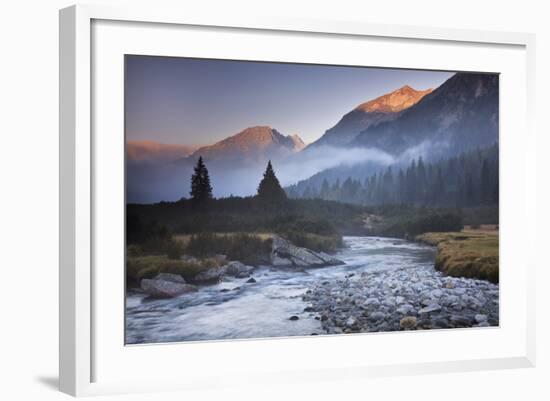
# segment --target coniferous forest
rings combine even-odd
[[[435,162],[425,162],[421,157],[414,159],[407,165],[392,165],[366,177],[362,180],[349,177],[343,181],[338,180],[330,182],[325,178],[320,186],[307,182],[301,182],[287,188],[287,192],[291,198],[320,199],[371,206],[394,204],[400,204],[429,207],[467,207],[497,205],[499,200],[499,189],[498,144],[489,148],[463,153],[456,157]]]

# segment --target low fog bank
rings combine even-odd
[[[344,148],[325,146],[307,149],[284,158],[272,160],[275,171],[282,185],[286,187],[310,178],[321,180],[325,177],[334,182],[337,178],[344,179],[348,176],[360,177],[391,165],[401,165],[419,157],[428,159],[448,152],[448,145],[441,143],[435,144],[427,141],[408,149],[400,155],[396,156],[376,149],[362,148]],[[189,196],[190,184],[194,161],[190,159],[185,163],[170,163],[146,164],[133,161],[127,163],[127,203],[152,203],[162,201],[175,201]],[[255,195],[268,160],[256,160],[252,162],[243,158],[240,162],[205,161],[210,174],[214,196],[219,197]]]
[[[369,162],[380,166],[392,164],[397,160],[388,153],[374,149],[362,148],[344,148],[329,146],[319,146],[321,147],[310,148],[295,154],[274,166],[280,181],[283,186],[291,185],[308,178],[322,171],[341,166],[348,167]]]

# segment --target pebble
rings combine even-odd
[[[479,323],[486,322],[488,320],[488,316],[483,314],[476,314],[475,317],[476,322]]]
[[[426,313],[436,312],[441,310],[442,309],[440,305],[438,304],[431,304],[423,308],[418,311],[419,314]]]
[[[400,321],[400,327],[404,329],[411,329],[415,328],[417,324],[417,320],[416,317],[412,316],[405,316],[407,317],[403,317]]]
[[[309,305],[303,311],[315,313],[315,319],[319,320],[323,331],[330,334],[423,329],[443,329],[459,327],[476,327],[499,326],[499,285],[482,280],[444,276],[431,266],[421,267],[415,266],[414,268],[402,267],[390,270],[375,270],[355,275],[351,272],[345,280],[325,281],[311,286],[301,298]],[[290,318],[297,321],[297,316]]]

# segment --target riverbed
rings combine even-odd
[[[345,248],[334,255],[346,265],[301,270],[273,268],[269,266],[258,267],[252,274],[255,282],[249,284],[248,280],[228,277],[218,284],[200,287],[197,292],[183,295],[173,299],[150,299],[141,293],[128,291],[126,309],[126,340],[127,344],[294,336],[400,330],[400,322],[405,316],[415,320],[414,329],[439,329],[455,327],[482,327],[498,325],[498,285],[479,280],[444,277],[434,269],[435,248],[429,246],[404,240],[372,237],[344,237]]]

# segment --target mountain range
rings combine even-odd
[[[457,73],[434,91],[426,95],[422,100],[402,112],[397,119],[366,128],[349,144],[353,146],[374,148],[397,155],[412,149],[417,149],[422,146],[429,146],[432,157],[454,155],[473,148],[489,146],[498,141],[499,113],[498,75],[489,74]]]
[[[386,121],[391,121],[397,118],[402,111],[418,103],[421,99],[432,91],[432,89],[420,91],[414,89],[407,85],[392,92],[381,96],[377,98],[361,104],[345,115],[342,118],[335,126],[329,129],[316,141],[308,147],[313,148],[320,146],[343,146],[347,145],[362,131]]]
[[[435,89],[417,90],[406,86],[361,104],[346,114],[317,140],[307,147],[298,135],[285,135],[270,126],[249,127],[214,144],[196,149],[174,145],[154,146],[150,144],[128,143],[128,200],[132,202],[152,202],[162,200],[174,200],[187,195],[188,180],[198,156],[203,156],[211,175],[215,196],[242,195],[253,194],[268,160],[272,160],[279,179],[284,186],[299,182],[298,188],[320,183],[325,177],[331,182],[351,176],[361,178],[389,164],[404,163],[422,155],[425,159],[451,157],[470,149],[489,146],[498,141],[498,75],[490,74],[457,73]]]

